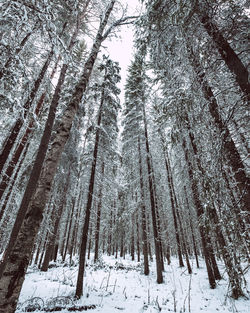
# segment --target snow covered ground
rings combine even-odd
[[[78,305],[96,305],[95,309],[88,310],[88,312],[112,313],[121,312],[127,313],[186,312],[199,313],[197,312],[212,313],[221,312],[226,313],[233,312],[246,313],[250,313],[250,301],[242,298],[236,301],[228,296],[228,285],[223,266],[219,266],[224,279],[218,282],[218,287],[213,290],[209,288],[205,265],[200,259],[201,267],[199,270],[193,264],[193,274],[190,276],[184,268],[179,268],[176,259],[172,259],[171,265],[166,265],[164,275],[164,283],[160,285],[156,283],[155,263],[151,263],[151,274],[147,277],[142,274],[142,264],[133,261],[104,256],[102,260],[103,266],[95,267],[92,261],[88,261],[88,264],[84,281],[84,295],[79,301],[75,302]],[[27,300],[36,297],[40,297],[35,301],[47,303],[57,297],[74,297],[78,267],[65,267],[61,266],[50,268],[48,272],[43,273],[34,268],[29,268],[22,290],[18,307],[17,312],[21,312],[27,303]],[[60,312],[68,312],[66,309]]]

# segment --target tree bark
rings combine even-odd
[[[150,162],[150,155],[149,144],[147,126],[146,115],[144,103],[142,104],[143,116],[144,126],[144,130],[146,149],[146,160],[148,172],[148,177],[150,196],[151,209],[152,219],[153,229],[155,248],[156,261],[157,277],[157,283],[163,283],[162,267],[161,260],[160,251],[159,240],[159,236],[157,228],[156,211],[155,201],[154,197],[154,193],[152,177],[152,170]]]
[[[6,139],[3,145],[2,151],[0,155],[0,174],[1,174],[4,166],[14,145],[22,127],[24,122],[23,118],[19,117],[15,123],[11,131],[10,135]],[[30,94],[27,100],[24,105],[24,118],[26,118],[28,112],[37,93],[51,61],[54,54],[54,50],[51,50],[36,80],[34,84]]]
[[[244,166],[238,151],[232,138],[229,130],[227,126],[223,121],[220,115],[219,111],[219,107],[215,97],[211,88],[205,76],[205,73],[200,63],[198,57],[194,53],[188,42],[186,42],[189,58],[195,73],[200,84],[202,89],[203,94],[208,103],[210,113],[221,135],[224,145],[226,159],[233,171],[236,182],[241,194],[241,199],[242,207],[245,212],[249,212],[250,194],[250,180],[247,176],[245,171]]]
[[[26,190],[26,194],[22,202],[24,209],[19,211],[21,215],[20,219],[16,219],[16,227],[9,244],[0,268],[0,313],[14,313],[29,261],[35,237],[37,233],[43,217],[43,212],[50,194],[53,180],[61,154],[69,136],[73,120],[75,116],[88,82],[98,53],[102,42],[108,36],[107,32],[102,36],[104,29],[107,24],[109,16],[113,8],[115,1],[111,1],[109,6],[100,25],[97,35],[89,56],[85,64],[83,72],[78,83],[75,88],[73,95],[65,111],[53,142],[52,143],[40,176],[38,187],[35,190],[33,180],[37,181],[37,170],[41,165],[38,159],[46,153],[43,145],[39,147],[39,156],[36,160]],[[51,107],[49,117],[54,116],[54,108]],[[47,129],[45,128],[43,139],[46,140],[46,133]],[[52,123],[48,117],[48,128]]]
[[[34,120],[31,120],[28,125],[24,134],[20,141],[14,153],[11,158],[11,161],[10,161],[1,181],[0,186],[0,201],[2,198],[3,194],[7,187],[10,179],[22,153],[22,152],[26,146],[26,145],[33,130],[34,122]],[[36,108],[34,114],[38,117],[42,109],[46,93],[44,92],[40,97],[37,103]],[[50,79],[53,79],[60,57],[58,57],[58,59],[50,76]]]
[[[101,172],[101,179],[100,184],[98,197],[97,214],[96,222],[95,237],[95,247],[94,262],[96,263],[98,259],[99,255],[98,254],[99,250],[99,246],[100,228],[101,213],[102,199],[102,193],[103,185],[104,171],[105,165],[104,161],[102,161]]]
[[[144,273],[145,275],[149,275],[149,270],[148,251],[148,246],[147,229],[146,210],[145,203],[144,186],[142,168],[142,159],[141,152],[140,135],[138,138],[138,145],[139,163],[140,183],[141,204],[141,208],[142,226],[142,240],[143,248],[142,246],[143,251],[144,263]]]
[[[241,61],[238,56],[231,47],[218,28],[211,20],[205,9],[200,5],[198,5],[197,10],[197,14],[199,19],[201,23],[204,27],[209,35],[213,40],[216,45],[219,52],[222,58],[231,72],[234,76],[241,90],[245,96],[247,101],[249,100],[250,92],[250,85],[248,81],[248,71]]]
[[[82,296],[83,292],[83,278],[85,269],[86,247],[87,247],[88,235],[90,216],[92,204],[94,187],[95,183],[95,176],[98,152],[100,136],[100,128],[103,108],[105,92],[104,87],[102,90],[100,107],[99,108],[97,124],[96,130],[95,141],[92,163],[91,167],[91,171],[88,189],[88,196],[86,208],[85,217],[82,233],[82,238],[80,250],[79,267],[75,296],[78,300]],[[111,14],[112,7],[110,11]]]
[[[194,173],[193,166],[189,158],[185,140],[183,137],[183,141],[182,144],[187,165],[189,178],[191,184],[191,188],[192,190],[194,203],[197,214],[198,219],[200,220],[203,216],[204,212],[201,201],[200,201],[199,197],[198,186],[193,173]],[[209,283],[211,288],[213,289],[216,287],[216,283],[210,258],[209,252],[209,248],[207,244],[207,237],[205,229],[203,223],[199,223],[199,230],[200,232],[203,251],[204,256],[207,270]]]

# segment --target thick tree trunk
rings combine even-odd
[[[50,194],[53,181],[59,159],[69,136],[72,123],[84,93],[102,42],[107,36],[102,38],[102,34],[114,5],[115,1],[112,1],[108,8],[102,21],[89,57],[86,62],[81,76],[79,82],[76,86],[71,99],[65,111],[53,142],[45,162],[41,175],[38,175],[41,164],[40,158],[44,159],[45,150],[43,143],[46,139],[47,135],[47,128],[45,130],[42,141],[26,190],[19,212],[16,222],[16,226],[2,262],[0,266],[0,313],[14,313],[26,270],[28,265],[35,237],[38,231],[41,222],[43,218],[43,212]],[[51,114],[53,118],[56,110],[51,106],[47,123],[49,129],[51,126]],[[33,184],[38,180],[36,176],[40,176],[39,183]],[[59,99],[59,91],[57,96]],[[36,185],[38,186],[35,190]]]
[[[193,52],[188,42],[186,43],[190,61],[196,74],[198,81],[200,84],[205,98],[208,102],[209,108],[210,113],[221,135],[224,145],[225,156],[228,163],[231,167],[238,187],[241,194],[241,198],[242,208],[245,212],[249,212],[250,194],[250,180],[247,176],[245,170],[244,165],[227,126],[223,121],[220,115],[219,111],[219,107],[217,101],[209,84],[205,76],[205,73],[201,65],[197,56]]]
[[[165,148],[164,142],[162,137],[161,135],[162,145],[164,152],[165,164],[168,182],[168,187],[170,195],[171,206],[174,222],[175,234],[177,245],[177,250],[178,254],[179,264],[180,267],[184,267],[184,263],[183,261],[181,249],[181,245],[178,227],[177,220],[176,211],[178,210],[177,205],[173,183],[171,178],[172,174],[171,176],[169,161],[168,154]]]
[[[7,168],[4,173],[3,177],[0,184],[0,201],[2,198],[3,194],[7,187],[9,182],[18,162],[21,155],[33,131],[34,124],[34,120],[31,120],[28,125],[24,134],[20,141],[13,155],[12,156]],[[46,93],[44,92],[40,97],[37,103],[36,108],[34,114],[38,117],[42,109]],[[53,79],[60,57],[58,57],[58,59],[50,76],[50,79]]]
[[[211,20],[211,19],[202,5],[198,6],[197,14],[199,19],[201,23],[204,27],[209,35],[213,40],[217,47],[220,54],[222,58],[225,62],[231,72],[234,76],[241,90],[245,96],[247,101],[249,100],[250,90],[250,85],[248,81],[248,71],[241,61],[238,56],[231,47],[218,28]]]
[[[15,123],[11,131],[10,135],[6,139],[3,145],[3,147],[0,156],[0,174],[1,174],[4,166],[14,145],[22,127],[24,122],[23,118],[19,117]],[[50,63],[54,54],[53,50],[51,50],[48,56],[46,61],[43,66],[34,84],[30,94],[27,100],[24,105],[24,117],[25,119],[31,107],[32,103],[34,99],[37,94],[39,88],[46,73]]]

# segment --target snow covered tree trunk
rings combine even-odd
[[[61,154],[69,136],[72,123],[83,95],[85,91],[98,53],[103,39],[102,35],[107,22],[114,5],[115,1],[111,1],[98,30],[96,38],[89,56],[84,66],[84,69],[79,81],[75,88],[73,95],[64,113],[57,131],[55,138],[47,155],[39,181],[36,189],[32,180],[37,180],[37,170],[41,165],[40,159],[36,159],[30,179],[24,197],[23,204],[24,210],[19,211],[11,238],[2,263],[0,267],[0,313],[14,313],[16,308],[17,302],[22,286],[34,243],[35,238],[41,222],[43,218],[43,212],[50,194],[53,180]],[[55,114],[54,107],[51,111],[47,121],[48,127],[51,123],[50,118]],[[46,152],[43,145],[38,148],[42,158]],[[46,137],[46,127],[44,134]],[[32,202],[30,201],[33,194]]]
[[[5,171],[2,179],[0,183],[0,201],[1,201],[3,194],[7,187],[9,182],[18,162],[21,155],[33,131],[34,123],[35,123],[33,119],[29,122],[29,123],[24,134],[19,143],[14,153],[11,157],[11,159]],[[34,114],[38,117],[42,109],[46,93],[44,92],[40,97],[37,103]],[[59,59],[59,56],[52,72],[49,79],[53,79],[53,78],[55,74]]]
[[[163,283],[162,267],[161,262],[160,250],[159,239],[159,235],[157,227],[156,210],[156,206],[155,204],[154,193],[152,175],[152,169],[150,159],[150,154],[149,145],[148,134],[146,116],[145,108],[145,104],[143,102],[142,105],[143,114],[144,128],[144,132],[146,144],[146,160],[148,173],[149,189],[150,195],[151,211],[152,217],[153,229],[155,248],[156,261],[157,277],[157,283]]]
[[[229,69],[234,75],[237,82],[241,90],[245,96],[247,101],[249,101],[250,89],[250,85],[248,81],[248,71],[241,61],[238,56],[231,47],[227,41],[223,36],[215,24],[211,20],[203,6],[198,6],[197,14],[200,21],[206,30],[209,35],[213,40],[217,47],[220,54],[222,58],[225,62]]]
[[[0,174],[1,174],[4,166],[14,145],[22,127],[24,122],[22,118],[20,116],[16,121],[13,127],[9,136],[5,139],[1,154],[0,155]],[[51,50],[36,80],[29,96],[23,107],[25,111],[24,114],[24,118],[26,117],[29,110],[36,95],[49,66],[50,63],[54,54],[53,50]]]
[[[219,111],[219,107],[215,97],[211,88],[205,76],[205,74],[199,61],[197,56],[193,53],[191,48],[187,42],[187,45],[190,61],[197,76],[197,78],[202,88],[203,93],[205,98],[208,102],[210,112],[216,126],[220,132],[222,139],[224,143],[225,155],[227,160],[233,171],[236,182],[239,189],[241,193],[241,197],[242,209],[248,213],[248,209],[250,201],[250,180],[247,176],[244,167],[243,163],[227,126],[223,121],[220,115]]]

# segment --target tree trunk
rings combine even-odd
[[[196,265],[198,269],[199,267],[199,263],[197,250],[196,243],[194,235],[193,225],[192,225],[190,209],[188,199],[186,190],[186,186],[184,186],[185,199],[186,201],[189,218],[189,221],[191,232],[193,245],[194,253],[196,261]]]
[[[16,139],[19,134],[24,122],[23,118],[19,117],[15,123],[11,131],[10,135],[6,139],[4,143],[2,151],[0,155],[0,174],[1,174],[4,166],[14,145],[16,141]],[[54,54],[53,50],[51,50],[48,56],[46,61],[43,66],[36,80],[29,96],[27,100],[24,105],[24,118],[27,118],[26,117],[34,99],[37,94],[39,88],[45,75],[51,61]]]
[[[82,233],[82,238],[80,252],[79,265],[79,269],[78,273],[76,291],[75,296],[78,300],[82,296],[83,292],[83,279],[85,268],[86,247],[87,245],[89,225],[90,216],[92,204],[94,187],[95,181],[95,176],[97,160],[98,150],[99,146],[100,132],[100,128],[103,108],[105,92],[103,88],[101,96],[101,101],[98,114],[98,118],[96,130],[94,150],[93,153],[93,158],[91,167],[91,171],[88,190],[88,196],[86,208],[85,217]]]
[[[162,267],[161,260],[160,251],[159,240],[159,236],[157,228],[156,211],[155,201],[154,197],[154,193],[152,177],[152,170],[150,162],[150,154],[148,136],[147,125],[145,108],[144,103],[142,104],[143,114],[144,128],[144,132],[146,143],[146,160],[148,172],[149,189],[150,193],[150,197],[151,209],[152,219],[153,229],[155,248],[156,261],[157,277],[157,283],[163,283]]]
[[[179,264],[180,267],[184,267],[184,264],[181,251],[181,246],[179,232],[178,227],[176,214],[176,210],[178,210],[177,205],[174,188],[172,180],[172,174],[171,174],[169,161],[168,154],[166,150],[163,137],[160,131],[159,130],[160,138],[162,143],[162,147],[164,152],[165,165],[166,169],[168,183],[168,187],[170,195],[171,207],[174,221],[175,233],[176,240],[177,244],[177,250],[178,254]],[[176,209],[175,207],[176,205]]]
[[[232,48],[231,47],[218,28],[211,20],[206,11],[202,6],[198,6],[197,14],[199,19],[201,23],[204,27],[209,35],[213,40],[216,45],[221,56],[224,61],[231,72],[234,76],[241,90],[245,96],[247,101],[249,100],[250,90],[250,85],[248,81],[248,71]]]
[[[102,42],[108,35],[106,31],[105,37],[102,36],[110,14],[113,8],[115,1],[111,1],[109,6],[100,25],[97,35],[90,54],[85,64],[83,72],[78,83],[75,88],[73,95],[65,111],[53,142],[45,162],[42,173],[38,175],[38,170],[41,165],[40,160],[40,156],[43,157],[46,152],[43,145],[39,146],[39,158],[37,157],[28,183],[23,201],[16,222],[16,226],[11,238],[2,263],[0,267],[0,313],[14,313],[29,261],[35,237],[38,231],[41,222],[43,218],[43,212],[50,194],[53,180],[61,154],[69,136],[73,120],[75,116],[88,82],[98,53]],[[50,117],[54,115],[54,109],[51,105],[47,126],[51,125]],[[46,139],[46,134],[47,130],[46,127],[42,141]],[[39,183],[33,184],[38,180],[38,176],[40,176]],[[34,185],[39,185],[36,189]]]
[[[100,184],[98,197],[97,214],[96,222],[95,237],[95,247],[94,262],[96,263],[98,259],[99,255],[98,256],[99,249],[99,245],[100,227],[101,214],[102,198],[103,181],[104,175],[104,171],[105,165],[104,161],[102,161],[101,172],[101,179]]]
[[[215,97],[211,88],[205,76],[204,70],[203,70],[198,58],[193,52],[192,49],[188,43],[186,43],[190,61],[196,74],[199,83],[200,83],[204,97],[208,101],[209,109],[211,115],[221,135],[222,140],[223,140],[226,159],[233,171],[236,182],[241,194],[242,207],[244,211],[248,212],[249,205],[250,201],[250,180],[247,176],[244,167],[243,163],[226,124],[223,121],[220,115],[219,111],[219,107]]]
[[[14,153],[11,158],[11,161],[10,161],[1,181],[0,186],[0,201],[2,198],[3,194],[7,187],[12,175],[14,170],[25,147],[33,130],[34,122],[34,120],[31,120],[28,125],[25,132],[18,145]],[[37,103],[36,108],[34,114],[38,117],[42,109],[44,100],[46,95],[45,91],[39,99]],[[60,57],[59,57],[50,76],[50,79],[53,79]]]
[[[198,219],[201,219],[204,213],[204,212],[199,196],[197,181],[195,180],[193,172],[194,172],[192,164],[189,158],[185,140],[183,137],[183,141],[182,144],[184,152],[186,163],[187,163],[189,179],[190,180],[194,203],[197,214]],[[209,248],[207,244],[207,237],[204,225],[201,223],[199,223],[199,230],[200,232],[203,251],[204,256],[207,270],[209,283],[211,288],[213,289],[216,287],[216,283],[212,267],[210,261]]]

